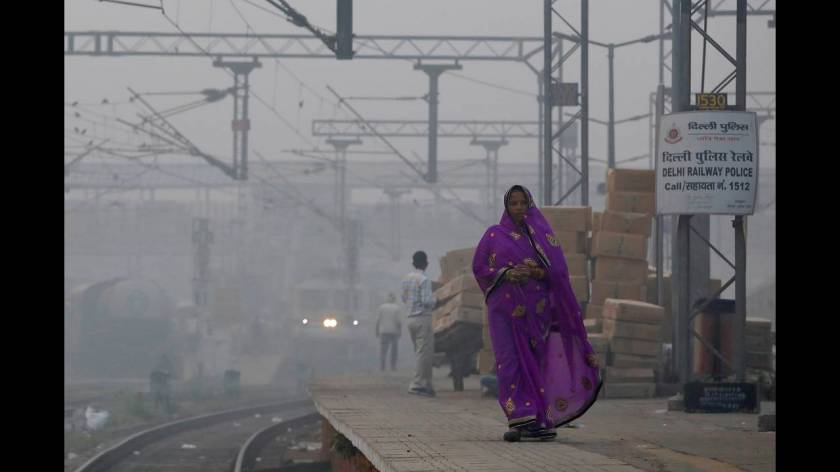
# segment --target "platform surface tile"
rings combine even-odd
[[[455,392],[449,390],[439,391],[436,398],[419,397],[407,394],[405,378],[386,374],[366,373],[319,379],[310,384],[310,392],[318,410],[338,432],[346,436],[380,472],[486,471],[637,472],[641,470],[626,463],[564,444],[562,437],[553,442],[534,442],[506,443],[500,438],[507,427],[500,409],[491,402],[479,400],[477,391]]]

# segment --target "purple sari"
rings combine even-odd
[[[473,261],[473,273],[485,295],[490,334],[497,365],[500,404],[506,415],[510,427],[558,427],[582,415],[594,402],[601,385],[598,368],[590,367],[586,358],[595,352],[587,339],[580,308],[572,290],[564,254],[550,226],[534,204],[529,191],[525,188],[529,206],[522,226],[518,226],[505,210],[499,225],[492,226],[486,231],[477,247]],[[514,265],[536,263],[545,271],[545,277],[539,280],[529,279],[524,285],[505,281],[504,273]]]

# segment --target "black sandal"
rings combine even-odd
[[[557,435],[556,430],[552,429],[541,428],[531,431],[521,431],[521,438],[524,439],[546,441],[555,439]]]

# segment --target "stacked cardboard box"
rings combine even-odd
[[[469,294],[465,293],[455,297],[433,312],[433,329],[436,333],[445,330],[458,322],[476,324],[480,326],[484,324],[486,317],[486,312],[481,294]]]
[[[601,380],[603,379],[607,361],[609,356],[609,343],[605,336],[601,333],[589,333],[587,337],[599,360]],[[598,398],[604,398],[604,390],[602,389],[599,394]]]
[[[586,317],[593,320],[587,324],[595,331],[600,326],[604,302],[607,298],[643,301],[647,298],[646,287],[648,268],[647,260],[648,240],[651,233],[652,215],[654,211],[655,179],[654,171],[619,169],[610,169],[607,176],[608,197],[606,211],[593,213],[591,251],[593,270],[592,290]]]
[[[585,206],[547,206],[540,209],[554,232],[556,238],[566,257],[572,287],[578,301],[584,308],[589,299],[590,286],[587,265],[589,249],[588,234],[591,229],[592,217],[591,207]]]
[[[438,303],[438,308],[433,311],[432,315],[433,331],[437,333],[443,331],[457,322],[471,323],[481,325],[485,324],[486,316],[486,308],[481,290],[472,274],[461,274],[450,281],[433,293]]]
[[[540,210],[556,234],[560,232],[579,233],[586,233],[591,230],[592,211],[590,206],[543,206]]]
[[[476,355],[476,366],[479,373],[484,374],[492,372],[495,361],[489,337],[489,332],[487,324],[487,312],[484,297],[472,272],[472,262],[476,248],[465,248],[448,252],[440,260],[442,286],[434,292],[434,296],[438,303],[438,308],[432,313],[433,333],[441,333],[457,323],[468,323],[482,326],[482,347]]]
[[[624,300],[608,298],[603,306],[603,336],[609,341],[609,354],[605,376],[605,398],[644,398],[651,397],[655,390],[654,369],[658,367],[661,344],[660,333],[662,321],[664,317],[664,309],[660,306],[633,300]]]
[[[655,211],[655,170],[609,169],[607,177],[607,200],[606,209],[620,212],[643,213],[653,215]]]
[[[596,333],[594,334],[589,334],[588,339],[590,343],[595,351],[598,357],[602,367],[605,365],[609,356],[609,342],[603,333]]]
[[[605,301],[609,298],[615,298],[635,300],[645,300],[646,294],[647,264],[646,260],[614,257],[599,255],[594,258],[594,280],[592,280],[592,291],[589,304],[586,311],[586,318],[600,320]]]
[[[472,274],[471,266],[475,251],[475,247],[459,249],[447,252],[440,260],[441,273],[440,282],[445,283],[460,275],[467,273]]]
[[[771,323],[769,320],[754,318],[747,318],[745,330],[746,356],[746,367],[750,369],[772,371],[774,370],[772,349],[773,345],[773,338],[771,330]]]
[[[439,302],[445,302],[462,292],[467,292],[482,293],[477,282],[472,274],[468,274],[464,273],[452,279],[433,292],[434,298]]]

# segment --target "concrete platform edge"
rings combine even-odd
[[[312,396],[310,391],[310,397],[316,409],[321,416],[332,425],[335,430],[346,437],[368,460],[380,472],[397,472],[387,465],[384,459],[377,454],[372,447],[368,444],[360,437],[355,434],[350,426],[338,420],[329,410],[324,407]]]

